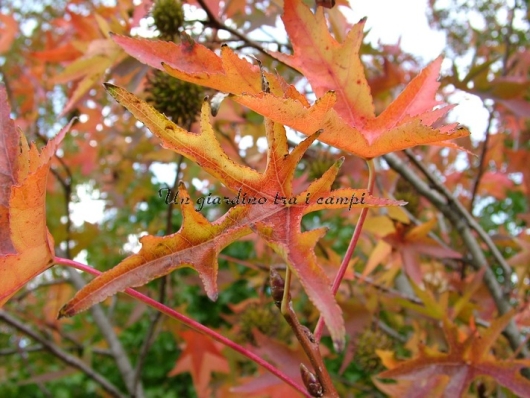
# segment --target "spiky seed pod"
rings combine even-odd
[[[154,25],[160,33],[160,38],[167,41],[174,40],[179,34],[184,22],[184,13],[181,2],[180,0],[156,0],[151,13],[154,20]]]
[[[402,200],[408,202],[406,206],[407,210],[415,216],[418,216],[420,196],[415,190],[409,182],[402,178],[399,178],[397,182],[394,195],[396,200]]]
[[[276,313],[267,305],[251,304],[240,315],[239,323],[241,328],[241,334],[245,341],[251,341],[254,345],[255,341],[252,330],[255,329],[268,336],[274,336],[285,335],[283,328],[283,323],[281,317]]]
[[[309,180],[313,180],[319,178],[333,165],[334,161],[330,158],[326,156],[320,158],[313,161],[309,162],[308,173]]]
[[[354,361],[364,370],[369,373],[374,373],[383,369],[381,361],[375,351],[378,349],[381,350],[388,350],[393,348],[393,341],[383,332],[379,330],[374,330],[367,328],[357,337],[357,341],[355,341],[355,348]]]
[[[204,94],[203,87],[174,78],[159,70],[155,70],[148,78],[146,89],[148,93],[147,102],[151,103],[157,110],[164,114],[177,124],[186,128],[197,119],[197,116],[202,106]]]
[[[308,180],[311,181],[315,179],[320,178],[324,173],[330,169],[336,161],[333,156],[329,154],[325,151],[321,149],[319,158],[308,162]],[[331,189],[336,189],[340,188],[340,184],[337,179],[342,175],[340,170],[335,180],[332,185]]]

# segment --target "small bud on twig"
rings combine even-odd
[[[275,269],[271,268],[270,273],[270,280],[271,294],[275,304],[280,309],[283,298],[285,285],[285,283],[281,276]]]
[[[302,362],[300,365],[301,374],[303,382],[309,393],[312,397],[323,397],[323,388],[320,382],[314,374],[308,370],[308,369]]]

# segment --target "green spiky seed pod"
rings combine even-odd
[[[163,40],[174,40],[179,34],[184,22],[184,13],[181,2],[180,0],[156,0],[151,13],[154,20],[154,25],[160,33],[160,38]]]
[[[254,336],[252,330],[256,329],[265,335],[274,337],[280,340],[287,341],[291,335],[291,330],[287,323],[282,318],[280,314],[268,305],[254,303],[245,308],[245,309],[240,315],[239,322],[240,328],[241,326],[240,335],[241,341],[252,342],[250,343],[255,344]]]
[[[155,70],[148,78],[146,89],[148,93],[146,100],[159,111],[164,114],[177,124],[187,129],[195,121],[203,103],[204,95],[203,88],[197,85],[179,80],[159,70]]]
[[[334,161],[330,157],[324,156],[323,157],[310,162],[309,161],[309,166],[308,170],[309,180],[313,180],[319,178],[333,165]]]
[[[379,330],[374,330],[367,328],[358,336],[355,342],[355,347],[354,362],[358,364],[362,369],[371,374],[379,372],[384,368],[379,357],[375,352],[377,349],[382,350],[390,350],[393,346],[392,340],[383,332]]]
[[[420,200],[420,196],[415,190],[409,182],[402,178],[399,178],[397,182],[394,195],[396,200],[402,200],[408,202],[406,208],[409,212],[415,216],[417,216],[419,211]]]
[[[308,180],[311,181],[319,178],[327,171],[333,166],[336,161],[333,157],[326,152],[321,151],[321,157],[312,161],[308,162]],[[340,188],[340,184],[338,178],[342,175],[340,170],[332,185],[331,189],[336,189]]]

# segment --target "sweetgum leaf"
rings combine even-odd
[[[283,20],[295,53],[291,56],[279,53],[272,53],[276,58],[298,70],[307,78],[316,94],[327,100],[318,102],[312,107],[304,106],[294,100],[263,93],[238,96],[237,101],[278,122],[294,128],[306,134],[311,134],[315,127],[325,129],[319,140],[365,158],[372,158],[386,153],[419,145],[436,143],[469,135],[466,129],[456,129],[453,124],[437,130],[429,126],[446,114],[450,106],[433,110],[439,103],[434,98],[439,85],[437,80],[441,64],[441,57],[434,61],[409,83],[400,95],[379,115],[375,116],[373,101],[360,59],[359,52],[363,37],[364,19],[354,26],[347,35],[343,43],[338,43],[329,33],[322,8],[314,14],[300,0],[285,0]],[[305,119],[302,115],[309,112],[322,117]],[[323,108],[317,111],[313,107]]]
[[[530,360],[500,360],[493,357],[489,352],[503,330],[513,317],[513,310],[496,319],[483,334],[471,334],[463,341],[458,340],[458,327],[444,319],[444,332],[449,349],[449,353],[443,353],[436,350],[422,349],[418,357],[399,363],[394,367],[379,374],[377,378],[390,378],[411,381],[438,378],[442,376],[449,376],[443,386],[443,397],[460,397],[465,396],[471,382],[478,376],[489,376],[493,378],[500,384],[508,388],[520,397],[530,397],[530,381],[519,372],[524,368],[530,367]]]
[[[302,232],[300,224],[302,216],[310,212],[325,209],[400,205],[405,203],[372,197],[364,190],[345,189],[331,190],[331,186],[343,161],[338,161],[320,178],[316,180],[302,193],[292,193],[292,180],[297,165],[305,151],[319,135],[314,134],[289,152],[284,126],[266,120],[266,132],[269,145],[266,170],[262,173],[238,164],[231,160],[222,149],[216,138],[209,121],[210,109],[208,102],[204,102],[201,114],[201,133],[197,134],[186,131],[170,121],[148,104],[121,88],[108,84],[107,89],[112,96],[161,139],[163,146],[189,158],[218,179],[241,198],[255,198],[263,200],[261,204],[237,204],[219,219],[211,223],[196,211],[191,204],[182,206],[184,220],[181,229],[175,234],[165,237],[143,237],[141,251],[95,279],[79,292],[61,311],[60,316],[72,316],[107,297],[130,286],[138,286],[183,266],[191,266],[199,272],[209,297],[215,299],[217,295],[216,277],[217,273],[217,257],[222,248],[250,232],[254,231],[282,256],[287,264],[301,282],[309,297],[322,314],[334,341],[338,346],[342,346],[344,339],[344,324],[340,309],[331,293],[330,282],[317,260],[314,251],[315,244],[325,232],[323,228]]]
[[[46,226],[46,218],[45,205],[47,177],[53,155],[72,123],[59,132],[40,153],[34,145],[28,145],[24,135],[16,129],[13,121],[9,118],[10,110],[5,89],[0,85],[0,151],[4,154],[0,159],[0,278],[0,307],[30,280],[53,264],[54,248],[53,240]]]
[[[198,397],[210,397],[212,392],[209,386],[212,372],[218,372],[229,373],[230,369],[228,362],[224,357],[214,341],[212,341],[210,337],[191,330],[180,332],[180,336],[185,340],[185,347],[174,367],[167,376],[174,376],[183,372],[191,372],[193,383]]]

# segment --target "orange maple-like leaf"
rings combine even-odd
[[[14,123],[10,118],[10,110],[5,89],[0,85],[0,150],[2,154],[0,161],[0,307],[30,280],[53,264],[54,242],[46,227],[45,201],[47,177],[51,162],[51,159],[69,127],[64,128],[40,153],[34,144],[28,145],[25,136],[16,129]]]
[[[489,352],[499,336],[514,315],[512,311],[495,320],[483,334],[472,333],[463,341],[458,341],[458,327],[445,319],[444,326],[445,337],[450,351],[446,353],[422,347],[418,357],[403,362],[393,363],[392,368],[377,375],[378,378],[391,378],[401,380],[406,380],[405,384],[411,381],[417,388],[417,381],[432,380],[439,380],[438,387],[443,387],[443,397],[460,397],[465,396],[471,382],[478,376],[490,376],[500,384],[508,388],[520,397],[530,397],[530,381],[521,375],[521,369],[530,367],[530,360],[498,360]]]
[[[324,228],[302,232],[300,224],[303,215],[317,210],[398,205],[405,203],[372,197],[366,190],[343,189],[330,190],[342,161],[337,162],[320,179],[313,181],[303,193],[292,193],[292,181],[296,167],[305,151],[319,135],[314,134],[289,152],[284,126],[266,121],[266,133],[269,146],[266,170],[262,173],[232,161],[222,149],[210,124],[210,107],[208,102],[204,102],[201,117],[201,133],[197,134],[189,132],[179,127],[146,103],[124,89],[107,84],[108,92],[162,140],[163,146],[189,158],[218,179],[240,199],[224,216],[213,222],[208,222],[193,206],[182,184],[179,189],[179,203],[184,199],[182,204],[183,222],[181,229],[175,234],[164,237],[148,236],[141,238],[142,248],[139,253],[131,256],[97,278],[80,291],[61,311],[61,315],[72,315],[127,287],[143,285],[153,278],[162,276],[180,267],[191,266],[199,272],[208,296],[212,299],[217,298],[217,256],[224,247],[243,236],[255,232],[280,254],[303,285],[309,297],[322,314],[334,341],[341,347],[344,340],[344,324],[340,310],[331,291],[329,279],[317,261],[314,247],[319,238],[326,232]]]
[[[438,242],[428,236],[432,229],[437,224],[437,220],[434,218],[423,224],[410,228],[406,228],[403,224],[397,223],[393,232],[383,236],[371,254],[363,273],[364,276],[368,275],[374,270],[376,266],[387,261],[390,256],[399,257],[404,272],[417,284],[421,284],[423,275],[421,270],[420,255],[425,255],[437,258],[462,258],[461,254],[448,248],[444,247]]]
[[[193,382],[198,398],[206,398],[211,397],[211,390],[209,386],[212,372],[217,372],[228,373],[230,370],[228,362],[224,357],[215,343],[210,337],[191,330],[180,332],[180,336],[185,340],[185,347],[176,363],[174,367],[167,375],[172,376],[185,372],[191,372]]]
[[[17,22],[14,17],[10,15],[0,14],[0,54],[7,52],[10,49],[18,31],[18,26]]]
[[[68,10],[69,21],[64,21],[64,29],[69,32],[67,36],[72,36],[71,40],[65,43],[57,44],[51,35],[47,37],[47,50],[33,52],[34,57],[43,61],[54,63],[61,63],[70,62],[62,71],[51,79],[52,84],[62,84],[75,82],[75,87],[70,94],[67,102],[60,115],[65,115],[77,106],[80,100],[84,98],[93,87],[102,83],[104,75],[111,69],[120,63],[127,56],[124,52],[110,37],[110,27],[107,21],[100,14],[96,13],[84,17]],[[120,32],[126,31],[127,26],[114,23],[112,27]],[[108,14],[119,13],[119,8],[107,8]]]
[[[325,130],[319,139],[326,143],[364,158],[372,158],[386,153],[424,144],[433,144],[456,147],[447,141],[469,135],[466,129],[455,129],[456,125],[450,125],[437,129],[431,126],[448,112],[449,106],[433,110],[439,103],[433,98],[439,86],[437,80],[441,63],[441,57],[434,61],[410,82],[394,102],[379,115],[375,116],[373,101],[358,51],[362,42],[364,21],[360,22],[351,29],[343,43],[339,43],[330,35],[321,7],[315,15],[299,0],[285,0],[284,5],[284,23],[294,48],[294,55],[271,53],[275,57],[298,70],[308,79],[319,98],[312,107],[293,87],[285,84],[276,76],[266,76],[271,82],[271,93],[262,93],[258,67],[238,58],[228,47],[224,47],[220,57],[205,47],[186,39],[181,45],[115,36],[115,40],[127,52],[141,61],[166,72],[180,79],[236,95],[234,100],[277,122],[291,127],[307,135],[311,135],[319,129]]]

